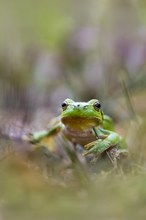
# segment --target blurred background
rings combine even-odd
[[[0,0],[0,129],[2,134],[7,134],[13,137],[22,134],[24,130],[30,131],[44,127],[49,120],[60,113],[60,107],[65,98],[71,98],[77,101],[87,101],[95,97],[100,100],[105,113],[111,115],[115,123],[117,131],[125,137],[131,149],[136,152],[132,159],[134,166],[132,174],[138,171],[145,174],[146,166],[145,162],[146,156],[145,144],[146,114],[146,0],[140,0],[65,0],[28,0]],[[123,187],[120,180],[115,180],[116,184],[110,186],[123,199],[119,200],[111,193],[109,188],[105,190],[104,199],[102,194],[105,184],[110,178],[102,175],[101,179],[97,181],[102,187],[91,192],[77,190],[77,194],[73,195],[65,191],[61,194],[55,194],[57,188],[51,188],[51,198],[55,197],[53,204],[49,210],[54,219],[59,219],[59,216],[73,219],[78,216],[87,218],[86,213],[82,213],[79,208],[92,207],[90,211],[90,218],[96,219],[97,215],[101,219],[120,219],[130,219],[133,209],[138,207],[135,202],[128,211],[126,200],[132,203],[132,198],[125,194],[126,186],[134,198],[140,205],[139,194],[145,202],[145,176],[139,183],[139,177],[130,177]],[[2,218],[11,219],[17,214],[23,215],[23,219],[28,218],[27,209],[43,209],[35,215],[32,210],[31,219],[48,219],[48,207],[40,205],[51,201],[45,197],[46,191],[50,196],[50,192],[40,177],[27,168],[22,168],[24,175],[20,175],[21,171],[16,169],[20,161],[4,164],[0,170],[3,180],[0,184],[5,196],[0,205],[0,211],[2,206]],[[142,202],[140,211],[131,219],[137,219],[139,214],[145,220],[144,207]],[[97,213],[93,207],[94,202],[98,203],[100,209],[105,211]],[[112,205],[107,210],[101,202]],[[13,172],[7,173],[7,167],[13,167]],[[113,202],[104,200],[107,194]],[[26,197],[26,192],[30,192],[29,203]],[[101,195],[101,200],[94,197],[96,193]],[[12,187],[7,183],[12,178]],[[54,213],[57,205],[59,214]],[[125,208],[128,214],[122,215]],[[134,121],[135,117],[140,117],[138,121]],[[16,212],[19,206],[20,213]],[[22,147],[17,143],[17,148]],[[139,188],[134,184],[135,180]],[[133,192],[130,183],[134,187]],[[112,216],[115,212],[116,218]],[[113,204],[117,204],[115,209]],[[35,191],[32,190],[35,185]],[[132,119],[134,122],[131,126]]]
[[[98,98],[106,112],[115,118],[127,116],[125,103],[123,107],[117,101],[123,94],[122,81],[124,80],[127,86],[132,93],[139,93],[140,90],[144,90],[146,83],[145,69],[146,53],[146,28],[145,1],[127,0],[98,0],[73,1],[68,1],[64,0],[60,1],[43,0],[43,2],[30,0],[29,1],[13,0],[14,1],[1,0],[0,5],[0,30],[1,34],[0,41],[0,88],[1,92],[0,103],[1,109],[5,109],[19,111],[23,111],[27,119],[33,117],[38,110],[47,109],[48,112],[59,114],[59,109],[62,102],[65,98],[69,97],[79,101],[86,101],[92,98]]]

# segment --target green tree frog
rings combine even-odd
[[[77,144],[81,145],[84,150],[83,157],[87,157],[88,155],[92,154],[94,158],[97,158],[104,153],[106,153],[112,163],[116,159],[122,154],[127,154],[128,151],[126,143],[122,137],[114,131],[112,119],[108,116],[103,113],[99,100],[93,99],[87,102],[76,102],[71,99],[67,98],[62,104],[62,108],[61,115],[57,118],[56,118],[52,124],[52,128],[42,131],[32,133],[29,138],[30,142],[34,144],[39,143],[45,138],[51,137],[60,133],[75,146]],[[113,149],[116,149],[116,153],[113,157]]]

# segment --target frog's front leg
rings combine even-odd
[[[84,146],[87,151],[87,152],[84,153],[84,156],[86,156],[93,153],[93,154],[97,156],[98,155],[99,155],[108,149],[112,147],[118,146],[120,141],[120,137],[117,133],[110,131],[102,129],[103,135],[99,136],[96,137],[99,138],[95,141],[88,144]]]
[[[62,127],[59,123],[57,124],[50,129],[43,130],[41,131],[37,131],[33,133],[29,133],[24,139],[31,143],[32,144],[36,144],[38,143],[43,139],[47,137],[47,138],[52,137],[56,135],[61,131]]]

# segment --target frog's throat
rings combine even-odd
[[[75,130],[85,130],[95,127],[99,126],[102,122],[102,119],[100,118],[95,117],[95,116],[90,117],[86,118],[88,117],[71,116],[65,116],[67,117],[62,117],[62,119],[61,120],[64,125]]]

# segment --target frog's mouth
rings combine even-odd
[[[74,116],[65,116],[67,117],[62,117],[61,122],[62,120],[62,123],[68,127],[73,129],[76,130],[87,130],[92,128],[95,127],[99,126],[101,123],[101,119],[94,116],[89,117],[87,118],[88,117]]]

